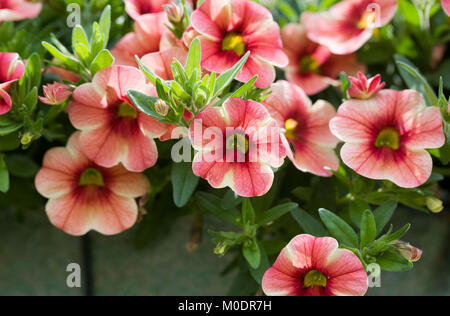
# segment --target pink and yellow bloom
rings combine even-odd
[[[129,89],[137,90],[148,95],[155,95],[155,88],[147,84],[144,76],[137,68],[125,66],[112,66],[98,72],[94,77],[92,83],[87,83],[77,87],[73,93],[73,100],[68,108],[69,118],[73,125],[81,131],[80,142],[84,154],[97,164],[104,167],[112,167],[121,163],[130,171],[140,172],[154,165],[158,156],[156,145],[153,139],[163,135],[167,129],[166,125],[158,122],[153,118],[138,111],[132,104],[126,94]]]
[[[377,75],[369,79],[361,72],[358,74],[358,78],[350,76],[348,78],[351,83],[351,87],[348,89],[348,94],[351,98],[360,99],[369,99],[381,90],[382,90],[386,83],[381,82],[381,75]]]
[[[306,30],[308,37],[313,41],[329,47],[330,51],[336,54],[348,54],[356,51],[366,43],[372,36],[374,29],[386,25],[395,15],[397,8],[397,0],[345,0],[334,5],[328,11],[316,13],[310,12],[306,12],[302,15],[301,20]]]
[[[264,275],[262,282],[262,287],[265,294],[269,296],[363,296],[366,292],[368,288],[368,278],[361,262],[355,254],[348,250],[338,248],[338,243],[334,238],[328,237],[320,238],[304,234],[293,238],[286,247],[282,250],[274,264]]]
[[[17,21],[32,18],[38,16],[42,8],[42,3],[33,1],[21,0],[2,0],[0,3],[0,22],[7,21]]]
[[[358,173],[368,178],[389,180],[401,187],[410,188],[419,186],[426,182],[432,172],[432,159],[426,149],[435,148],[440,148],[445,142],[440,111],[437,107],[427,107],[423,96],[415,90],[405,90],[401,91],[389,90],[382,90],[368,100],[349,100],[340,106],[336,117],[331,120],[330,125],[332,133],[345,142],[341,150],[341,157],[344,163]]]
[[[45,155],[42,167],[36,176],[35,183],[38,192],[49,200],[46,206],[46,212],[53,225],[69,234],[78,236],[86,234],[89,230],[94,230],[106,235],[117,234],[133,226],[137,219],[138,207],[135,198],[143,196],[149,191],[149,184],[147,178],[141,174],[127,171],[123,166],[119,165],[109,169],[99,166],[87,158],[82,152],[80,146],[80,133],[76,132],[70,138],[66,147],[59,147],[51,149]]]
[[[160,51],[160,43],[164,33],[170,32],[165,25],[168,22],[165,14],[152,15],[151,14],[138,17],[134,25],[134,31],[127,34],[119,40],[111,52],[115,59],[115,64],[120,65],[133,66],[137,67],[137,63],[135,59],[135,55],[141,57],[149,53]]]
[[[16,53],[0,52],[0,115],[8,112],[11,110],[12,104],[11,98],[9,94],[9,90],[12,83],[16,82],[18,80],[23,76],[25,67],[18,54]]]
[[[51,105],[59,105],[61,104],[69,98],[72,94],[72,88],[64,84],[57,82],[52,83],[54,84],[48,84],[43,86],[44,97],[39,96],[40,101],[46,104]]]
[[[450,0],[442,0],[442,6],[444,11],[445,11],[448,16],[450,16]]]
[[[260,88],[268,88],[275,78],[274,66],[285,67],[288,62],[287,58],[282,49],[279,26],[273,20],[271,13],[261,5],[247,0],[205,0],[198,9],[193,12],[191,19],[193,28],[201,34],[202,58],[202,67],[209,71],[221,73],[227,70],[237,63],[246,52],[250,51],[250,55],[241,72],[237,75],[236,79],[245,82],[256,75],[260,76],[254,85]]]
[[[281,128],[285,129],[285,136],[289,144],[286,148],[288,156],[297,168],[305,172],[309,172],[321,176],[331,176],[331,172],[324,167],[326,167],[332,170],[337,170],[339,166],[339,160],[334,149],[339,141],[331,132],[329,128],[329,121],[335,116],[336,112],[333,106],[326,101],[320,100],[313,105],[302,89],[291,83],[284,81],[275,82],[271,87],[272,93],[263,103],[271,115],[278,123]]]
[[[299,24],[291,23],[282,28],[281,34],[284,51],[289,59],[289,64],[285,69],[286,77],[289,81],[294,83],[302,88],[308,95],[312,95],[322,91],[331,85],[337,86],[341,83],[336,79],[340,73],[344,72],[350,75],[355,75],[360,71],[364,71],[365,66],[358,63],[355,54],[341,55],[332,54],[326,46],[320,45],[309,40],[306,35],[304,28]]]
[[[125,9],[129,16],[135,20],[137,20],[140,16],[145,15],[151,14],[158,15],[165,15],[163,5],[169,4],[173,0],[124,0],[125,4]]]
[[[279,127],[262,105],[253,101],[245,101],[239,98],[231,98],[221,107],[213,107],[207,109],[194,118],[189,132],[193,147],[198,151],[193,162],[193,170],[196,175],[207,180],[212,187],[217,188],[229,187],[239,195],[247,197],[264,195],[271,187],[274,175],[272,169],[282,165],[286,153],[282,141]]]

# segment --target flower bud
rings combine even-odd
[[[393,244],[398,253],[404,257],[406,259],[411,262],[416,262],[421,259],[422,254],[422,250],[417,248],[413,246],[408,243],[398,240],[393,243]]]
[[[434,213],[438,213],[442,211],[444,207],[443,206],[443,202],[439,199],[435,197],[427,197],[426,200],[426,205],[429,210]]]
[[[33,139],[33,134],[29,132],[26,133],[22,136],[20,141],[22,145],[28,145]]]
[[[167,115],[169,111],[169,107],[166,102],[160,99],[155,103],[155,109],[157,113],[163,116],[165,116]]]
[[[201,86],[196,90],[195,98],[194,96],[195,104],[196,106],[200,108],[204,106],[207,102],[209,97],[209,91],[205,88]]]
[[[72,89],[68,86],[64,84],[57,82],[52,83],[54,84],[48,84],[44,86],[43,87],[44,97],[39,96],[40,101],[46,104],[51,105],[60,105],[70,97],[72,93]]]
[[[170,3],[164,6],[164,7],[165,12],[166,10],[168,21],[174,25],[176,25],[182,22],[184,17],[184,9],[182,5],[178,5],[173,3]]]
[[[228,242],[226,241],[223,241],[219,242],[214,250],[214,253],[218,255],[223,255],[229,250],[230,246]]]
[[[349,76],[349,80],[352,84],[348,90],[348,93],[351,98],[362,99],[369,99],[373,97],[377,93],[385,86],[385,82],[381,82],[381,77],[382,76],[378,75],[369,79],[362,73],[360,72],[357,78]]]

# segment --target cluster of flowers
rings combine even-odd
[[[239,196],[249,197],[265,195],[273,184],[273,168],[280,167],[287,156],[300,171],[326,177],[339,168],[339,158],[335,149],[339,142],[345,142],[340,151],[340,157],[346,165],[365,178],[390,180],[401,187],[410,188],[422,185],[431,175],[432,159],[426,149],[441,147],[445,142],[440,111],[437,107],[427,107],[423,96],[415,90],[394,91],[384,88],[380,75],[368,79],[363,73],[366,67],[357,62],[355,52],[370,39],[375,28],[388,24],[397,10],[397,0],[348,0],[340,2],[326,12],[302,14],[301,24],[289,24],[280,29],[269,11],[257,3],[247,0],[204,0],[192,13],[182,36],[178,37],[167,26],[183,23],[184,8],[169,1],[125,0],[126,12],[135,20],[134,31],[124,36],[111,51],[115,59],[114,65],[97,72],[92,81],[73,88],[58,82],[43,87],[44,97],[39,98],[43,103],[56,105],[72,98],[67,110],[70,121],[77,130],[70,138],[65,148],[53,148],[47,152],[35,182],[37,190],[49,200],[46,209],[49,219],[55,226],[72,235],[82,235],[93,229],[107,235],[120,233],[135,224],[140,209],[136,200],[149,192],[150,184],[142,172],[157,163],[158,153],[154,139],[165,140],[172,138],[173,126],[161,122],[139,111],[129,99],[127,92],[131,89],[157,97],[156,88],[138,68],[135,56],[154,73],[165,80],[172,80],[171,63],[175,58],[184,65],[192,39],[199,38],[201,42],[201,64],[204,71],[222,73],[232,67],[249,51],[249,58],[235,79],[245,83],[258,74],[255,86],[262,89],[269,88],[273,92],[261,102],[232,98],[219,107],[209,107],[192,119],[188,135],[194,148],[198,150],[193,162],[193,174],[206,179],[213,188],[231,187]],[[367,289],[367,276],[359,259],[351,251],[339,249],[335,239],[300,235],[293,239],[280,255],[275,264],[264,276],[263,289],[267,295],[363,295]],[[24,64],[16,53],[0,53],[0,115],[12,109],[8,90],[11,83],[20,79],[24,72]],[[320,100],[313,104],[308,97],[340,82],[336,78],[342,72],[352,75],[348,99],[336,110],[328,101]],[[15,20],[36,16],[41,8],[41,4],[22,1],[1,1],[0,6],[0,20]],[[205,139],[203,131],[213,127],[218,133],[211,138],[219,139],[223,155],[239,153],[246,157],[242,161],[212,160],[206,158],[212,149],[210,139]],[[58,72],[65,80],[76,82],[79,76],[61,69],[54,68],[47,71]],[[275,66],[285,69],[287,81],[275,81]],[[230,136],[222,137],[229,126],[237,131]],[[163,102],[159,109],[160,114],[168,113]],[[374,4],[378,6],[378,12],[367,9]],[[196,132],[195,124],[200,124],[200,133]],[[443,1],[444,7],[448,9],[448,1]]]

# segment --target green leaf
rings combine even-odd
[[[23,123],[14,123],[8,126],[0,126],[0,136],[5,136],[15,132],[16,131],[20,129],[23,125]]]
[[[58,59],[71,70],[75,71],[79,70],[81,65],[78,60],[74,59],[72,56],[66,55],[64,54],[51,44],[47,42],[43,41],[42,44],[49,52],[51,54],[56,58]]]
[[[429,105],[436,106],[438,105],[438,99],[434,91],[427,81],[420,72],[408,59],[403,56],[399,55],[395,55],[394,59],[398,67],[400,74],[405,82],[409,88],[414,89],[420,91],[424,93],[428,101]]]
[[[353,224],[359,228],[360,226],[363,213],[365,210],[370,209],[370,207],[368,203],[364,201],[355,199],[349,203],[349,213],[352,224]]]
[[[246,225],[251,225],[255,223],[255,212],[252,205],[251,201],[249,198],[245,198],[243,201],[242,206],[242,216],[243,224]]]
[[[256,269],[260,266],[261,258],[261,253],[257,242],[253,239],[244,242],[242,250],[243,255],[251,268]]]
[[[344,99],[348,100],[347,99],[349,98],[348,93],[348,89],[350,88],[351,84],[350,79],[349,81],[348,77],[346,73],[341,73],[340,75],[341,89]]]
[[[291,203],[287,203],[279,205],[278,205],[264,212],[257,222],[257,226],[261,226],[273,221],[290,212],[299,206],[298,205],[297,203],[289,202]]]
[[[209,193],[203,192],[198,192],[194,195],[199,206],[206,212],[218,217],[227,222],[238,226],[242,227],[241,219],[241,215],[236,208],[225,209],[221,207],[221,199],[218,197]]]
[[[11,175],[23,178],[33,178],[39,170],[39,166],[29,157],[25,155],[21,154],[12,154],[6,156],[4,160]]]
[[[100,70],[109,67],[113,64],[114,60],[114,58],[111,54],[107,49],[102,49],[99,53],[95,58],[92,63],[90,67],[90,71],[92,75],[94,75]]]
[[[360,236],[361,237],[360,248],[362,249],[373,241],[375,240],[377,234],[376,233],[376,226],[375,219],[373,213],[369,210],[365,210],[363,213],[361,221]]]
[[[20,146],[20,142],[19,138],[18,133],[13,133],[5,136],[1,136],[0,139],[0,152],[2,152],[11,151],[16,149]],[[1,126],[0,128],[1,130]]]
[[[9,179],[9,175],[8,170],[4,161],[4,154],[0,154],[0,192],[6,193],[9,189],[10,183]]]
[[[111,6],[107,5],[104,9],[100,18],[99,23],[99,29],[103,36],[105,43],[105,47],[108,42],[111,24]]]
[[[82,26],[81,25],[77,25],[73,28],[72,37],[72,48],[75,53],[76,51],[76,46],[79,44],[81,44],[85,46],[89,49],[89,42],[86,34]]]
[[[297,207],[291,211],[291,215],[298,223],[305,233],[313,235],[319,237],[327,236],[328,235],[327,231],[320,221],[311,215],[301,208]]]
[[[247,52],[233,67],[223,73],[217,78],[213,96],[210,100],[213,100],[229,85],[239,72],[245,64],[251,52]]]
[[[154,104],[158,101],[158,98],[151,96],[149,96],[141,92],[133,90],[129,90],[128,95],[131,101],[136,108],[143,113],[153,117],[160,120],[164,119],[164,117],[157,113],[155,110]]]
[[[338,240],[339,242],[351,247],[356,248],[358,247],[358,237],[356,233],[352,228],[352,227],[339,217],[335,214],[325,209],[319,209],[319,214],[323,222],[332,236]]]
[[[388,201],[374,210],[373,213],[374,213],[374,217],[377,229],[377,235],[381,233],[390,220],[398,204],[396,201]]]
[[[172,164],[171,179],[173,187],[173,197],[175,205],[180,208],[186,205],[190,198],[194,192],[199,182],[199,178],[193,174],[192,169],[191,163],[182,162]]]
[[[193,74],[195,69],[197,69],[197,72],[199,76],[201,73],[200,62],[201,64],[201,46],[199,38],[195,38],[192,42],[189,49],[189,52],[186,64],[185,70],[188,77],[189,77]]]
[[[385,251],[381,256],[377,257],[377,262],[383,270],[396,272],[412,270],[413,264],[407,260],[399,254],[393,251]]]
[[[253,268],[249,266],[249,271],[252,276],[258,284],[262,285],[262,279],[265,273],[270,267],[270,266],[267,254],[264,248],[261,244],[261,243],[257,242],[260,252],[260,257],[261,257],[259,266],[257,269],[253,269]]]

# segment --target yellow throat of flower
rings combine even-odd
[[[320,72],[320,65],[319,63],[314,57],[310,56],[304,56],[300,61],[300,73],[303,74],[314,73],[319,74]]]
[[[79,185],[82,186],[87,186],[92,185],[100,187],[104,186],[103,174],[102,176],[101,172],[94,168],[87,168],[87,169],[83,171],[80,177],[79,181]]]
[[[138,113],[135,108],[134,108],[126,102],[122,102],[118,107],[117,112],[117,116],[120,118],[133,118],[133,119],[137,118]]]
[[[323,274],[316,270],[312,270],[308,272],[307,272],[304,278],[303,283],[304,287],[318,286],[322,287],[326,287],[327,283],[327,277]]]
[[[241,152],[242,154],[246,154],[249,150],[249,142],[246,136],[243,134],[235,133],[237,134],[234,134],[229,137],[228,138],[226,142],[226,148],[229,150],[237,150]]]
[[[246,44],[244,38],[240,35],[232,32],[226,35],[222,42],[222,50],[225,51],[229,50],[233,51],[240,57],[244,55],[246,48]]]
[[[376,21],[376,12],[366,10],[368,11],[365,11],[362,17],[358,23],[357,22],[357,27],[360,29],[365,29],[369,27],[374,27],[374,25]]]
[[[380,131],[375,141],[375,146],[379,148],[382,147],[388,147],[395,150],[399,149],[400,145],[400,135],[396,129],[389,127]]]
[[[290,139],[294,139],[295,137],[295,132],[298,126],[298,122],[294,119],[290,118],[285,121],[285,130],[286,130],[285,134],[286,138]]]

